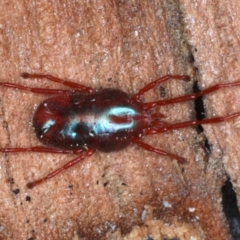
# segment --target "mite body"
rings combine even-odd
[[[192,100],[196,98],[215,91],[221,88],[240,86],[240,82],[236,82],[216,85],[199,92],[175,98],[144,103],[140,99],[142,95],[153,88],[157,85],[170,79],[189,81],[189,76],[171,75],[167,75],[149,83],[132,96],[118,89],[107,89],[95,90],[90,87],[68,81],[59,79],[50,75],[22,73],[22,78],[36,78],[40,79],[44,78],[64,85],[73,89],[71,90],[64,90],[40,88],[31,88],[7,82],[0,83],[0,86],[24,90],[42,94],[52,95],[41,103],[36,110],[32,121],[34,130],[39,141],[46,146],[41,146],[22,148],[1,148],[0,152],[40,152],[63,153],[75,153],[79,156],[44,177],[27,184],[28,188],[31,188],[58,174],[64,170],[74,165],[80,161],[91,155],[97,150],[104,152],[109,152],[121,150],[133,143],[148,151],[152,152],[175,159],[181,163],[185,162],[184,158],[149,145],[140,140],[143,136],[163,133],[164,132],[187,127],[221,122],[240,116],[240,112],[234,113],[227,116],[200,120],[194,120],[171,124],[162,121],[163,114],[150,111],[155,107]]]
[[[40,104],[35,113],[33,119],[33,126],[39,140],[44,144],[51,147],[69,150],[77,150],[83,148],[90,148],[104,152],[108,152],[120,150],[129,145],[133,136],[137,137],[143,134],[143,130],[151,125],[151,116],[147,111],[143,109],[143,105],[139,102],[130,102],[129,96],[122,91],[115,89],[104,89],[89,94],[85,94],[80,92],[64,93],[50,97]]]

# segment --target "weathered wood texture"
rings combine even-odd
[[[212,152],[208,156],[203,147],[205,138],[203,134],[197,134],[195,128],[183,129],[168,133],[145,138],[146,142],[186,158],[188,162],[182,165],[171,159],[147,152],[132,145],[122,151],[107,154],[98,152],[73,168],[31,190],[26,188],[26,183],[43,176],[75,156],[68,155],[27,153],[23,154],[0,154],[0,206],[0,239],[147,239],[148,236],[154,239],[172,238],[189,239],[192,235],[195,239],[228,240],[228,227],[222,212],[221,199],[221,187],[225,178],[225,169],[230,176],[239,195],[239,153],[238,149],[239,119],[226,123],[204,127]],[[63,88],[56,84],[45,81],[20,79],[20,75],[22,71],[45,73],[95,87],[111,87],[120,88],[131,94],[151,81],[165,74],[189,74],[203,89],[216,83],[235,81],[240,75],[240,59],[239,42],[240,24],[239,20],[240,4],[238,0],[200,1],[187,0],[181,1],[101,1],[58,1],[47,0],[30,1],[22,0],[14,1],[0,0],[0,81],[7,81],[30,86],[54,88]],[[12,146],[22,147],[39,144],[29,124],[35,107],[45,96],[5,88],[0,90],[0,115],[1,147]],[[239,111],[240,89],[235,88],[228,90],[221,90],[205,99],[206,112],[208,117]],[[192,119],[196,116],[192,102],[163,107],[159,110],[167,116],[164,121],[175,122]],[[185,83],[173,80],[162,85],[167,98],[192,92],[193,82]],[[162,98],[158,88],[145,95],[145,100]]]

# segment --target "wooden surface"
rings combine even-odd
[[[132,145],[122,151],[105,154],[98,152],[73,168],[31,190],[26,188],[26,183],[43,176],[75,157],[70,155],[26,153],[25,154],[0,154],[0,206],[0,239],[146,239],[150,236],[153,240],[167,238],[225,240],[229,238],[227,225],[222,211],[221,200],[221,187],[226,177],[225,171],[229,174],[236,190],[239,195],[239,153],[238,148],[239,118],[227,123],[204,127],[204,134],[198,135],[195,128],[183,129],[164,134],[148,137],[143,141],[186,158],[187,164],[182,165],[171,159],[147,152]],[[239,21],[240,4],[237,0],[229,1],[154,1],[48,1],[40,0],[35,2],[2,0],[0,4],[0,57],[1,61],[0,80],[31,86],[53,88],[61,88],[55,84],[45,81],[20,79],[20,73],[24,71],[30,72],[45,73],[98,88],[103,87],[119,88],[131,94],[151,81],[167,74],[186,74],[199,83],[200,89],[217,83],[233,81],[240,77],[239,41],[240,25]],[[30,123],[36,105],[43,100],[45,96],[9,89],[0,89],[0,111],[1,147],[12,146],[22,147],[39,144],[32,130]],[[235,89],[220,91],[207,97],[204,101],[208,117],[239,111],[240,89]],[[192,102],[163,107],[159,111],[167,116],[163,121],[176,122],[192,119],[196,116]],[[178,82],[174,80],[162,85],[166,94],[165,98],[182,95],[192,91],[193,81],[189,83]],[[159,87],[145,96],[144,101],[160,99]],[[203,147],[205,139],[205,133],[211,147],[211,154],[207,154]]]

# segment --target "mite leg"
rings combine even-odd
[[[32,188],[39,184],[40,184],[45,181],[57,175],[63,171],[71,167],[79,162],[83,160],[87,157],[92,155],[93,154],[95,150],[91,149],[89,149],[82,155],[81,155],[74,159],[70,161],[61,167],[52,172],[46,176],[40,179],[36,180],[32,182],[29,182],[27,185],[28,188]]]
[[[84,149],[74,150],[65,150],[52,148],[48,147],[37,146],[35,147],[17,148],[0,148],[0,152],[3,153],[7,153],[24,152],[37,152],[54,153],[66,153],[79,154],[84,152],[85,151]]]
[[[156,153],[163,156],[167,156],[172,158],[175,159],[181,163],[185,163],[186,161],[185,159],[181,157],[164,151],[153,147],[152,146],[145,143],[141,141],[136,137],[132,137],[131,142],[135,144],[148,151]]]
[[[188,81],[191,79],[187,76],[175,75],[167,75],[165,76],[164,76],[148,84],[141,89],[135,94],[131,97],[131,101],[138,101],[141,96],[145,93],[153,88],[158,84],[162,83],[171,79],[180,80]]]
[[[12,83],[6,82],[0,82],[0,86],[11,88],[23,90],[32,92],[36,93],[45,94],[56,94],[65,93],[69,92],[69,93],[72,91],[66,90],[51,89],[39,88],[33,88],[20,85]]]
[[[166,116],[163,114],[158,112],[156,113],[152,113],[151,115],[152,119],[156,119],[163,118]]]
[[[85,86],[80,84],[68,81],[57,78],[50,75],[38,74],[23,73],[20,75],[24,78],[34,78],[41,79],[45,78],[51,81],[56,82],[68,87],[77,89],[84,92],[89,93],[93,92],[93,89],[90,87]]]
[[[232,83],[218,84],[203,90],[196,93],[191,94],[183,96],[170,99],[163,100],[152,102],[144,103],[144,109],[148,110],[157,106],[162,106],[175,103],[179,103],[182,102],[196,99],[196,98],[213,92],[216,91],[221,88],[226,88],[231,87],[240,86],[240,82],[234,82]]]
[[[144,129],[143,134],[144,135],[150,135],[162,133],[176,129],[185,128],[193,126],[201,125],[206,124],[210,124],[223,122],[234,118],[240,116],[240,112],[237,112],[224,117],[219,117],[207,119],[199,120],[195,120],[178,123],[166,125],[166,126],[158,128],[159,129],[154,129],[150,127],[151,128]]]

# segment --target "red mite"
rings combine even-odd
[[[32,122],[33,127],[39,141],[48,147],[10,148],[1,148],[0,152],[40,152],[63,153],[74,153],[80,155],[41,179],[28,183],[27,187],[32,188],[46,180],[53,177],[59,173],[91,155],[97,150],[104,152],[118,151],[133,143],[148,151],[173,158],[182,163],[186,160],[181,157],[153,147],[141,141],[140,138],[147,135],[158,134],[177,129],[204,124],[219,123],[240,116],[240,112],[234,113],[224,117],[219,117],[201,120],[195,120],[178,123],[169,124],[159,120],[165,116],[160,113],[151,113],[150,109],[160,106],[192,100],[196,98],[215,91],[220,88],[240,86],[240,82],[215,85],[197,93],[187,95],[170,99],[144,103],[140,101],[140,97],[146,92],[153,88],[158,84],[172,79],[188,81],[189,76],[169,75],[160,78],[148,84],[132,96],[118,89],[107,89],[95,90],[80,84],[62,80],[49,75],[22,73],[22,78],[36,78],[40,79],[44,78],[64,85],[74,90],[65,90],[38,88],[31,88],[6,82],[0,83],[1,86],[29,91],[37,93],[53,95],[42,102],[35,111]]]

